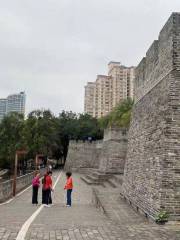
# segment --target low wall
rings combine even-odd
[[[0,183],[0,202],[3,202],[8,199],[12,197],[13,195],[13,179]],[[21,191],[31,184],[34,174],[34,172],[31,172],[31,173],[21,176],[17,178],[16,189],[16,191],[17,193]],[[41,174],[45,173],[44,172],[44,170],[42,170]]]

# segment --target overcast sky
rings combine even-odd
[[[84,86],[87,81],[95,81],[97,74],[107,74],[107,65],[110,60],[119,61],[126,65],[137,65],[151,44],[158,36],[160,30],[172,12],[176,12],[180,11],[180,0],[0,0],[0,97],[5,97],[9,94],[26,90],[27,98],[26,112],[39,108],[49,108],[56,114],[64,109],[79,112],[83,111]]]

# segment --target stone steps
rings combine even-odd
[[[116,183],[115,183],[113,179],[110,179],[105,182],[104,183],[105,188],[110,188],[108,187],[113,188],[117,188],[118,187]]]
[[[110,178],[104,182],[103,183],[104,187],[107,188],[114,188],[112,189],[116,188],[120,188],[123,182],[123,176],[122,174],[120,175],[112,175],[111,178]]]
[[[110,174],[106,174],[94,169],[93,170],[91,169],[88,173],[82,176],[81,175],[81,180],[85,182],[86,184],[91,185],[97,185],[101,186],[105,189],[106,188],[110,188],[114,189],[120,187],[122,185],[123,179],[123,175],[121,174],[116,174],[114,175]]]
[[[102,182],[103,180],[96,177],[92,175],[86,175],[86,178],[93,182]]]
[[[122,185],[123,181],[123,174],[118,175],[120,174],[116,175],[113,175],[113,176],[114,182],[115,180],[118,184]]]
[[[93,180],[95,181],[90,180],[92,179],[87,178],[87,176],[81,176],[80,179],[86,183],[88,185],[102,185],[102,183],[98,181]]]

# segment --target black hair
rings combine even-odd
[[[66,172],[66,175],[68,178],[72,176],[72,173],[70,172]]]

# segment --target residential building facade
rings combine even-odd
[[[93,82],[88,82],[86,86],[85,85],[85,90],[84,111],[88,114],[92,116],[93,116],[94,102],[95,87],[95,83]]]
[[[85,90],[85,106],[84,111],[94,117],[99,118],[106,115],[113,110],[113,108],[117,106],[117,104],[124,100],[128,98],[134,98],[134,89],[135,67],[128,67],[124,66],[119,62],[115,62],[111,61],[108,65],[108,75],[98,75],[96,81],[86,85]]]
[[[103,75],[98,75],[97,78],[95,86],[94,102],[93,107],[93,117],[95,117],[99,118],[103,116],[107,115],[110,109],[109,110],[110,92],[110,80],[109,76]]]
[[[16,112],[18,113],[25,114],[25,105],[26,97],[25,92],[19,92],[21,93],[9,95],[6,99],[0,99],[0,122],[4,117],[4,116],[12,112]]]

